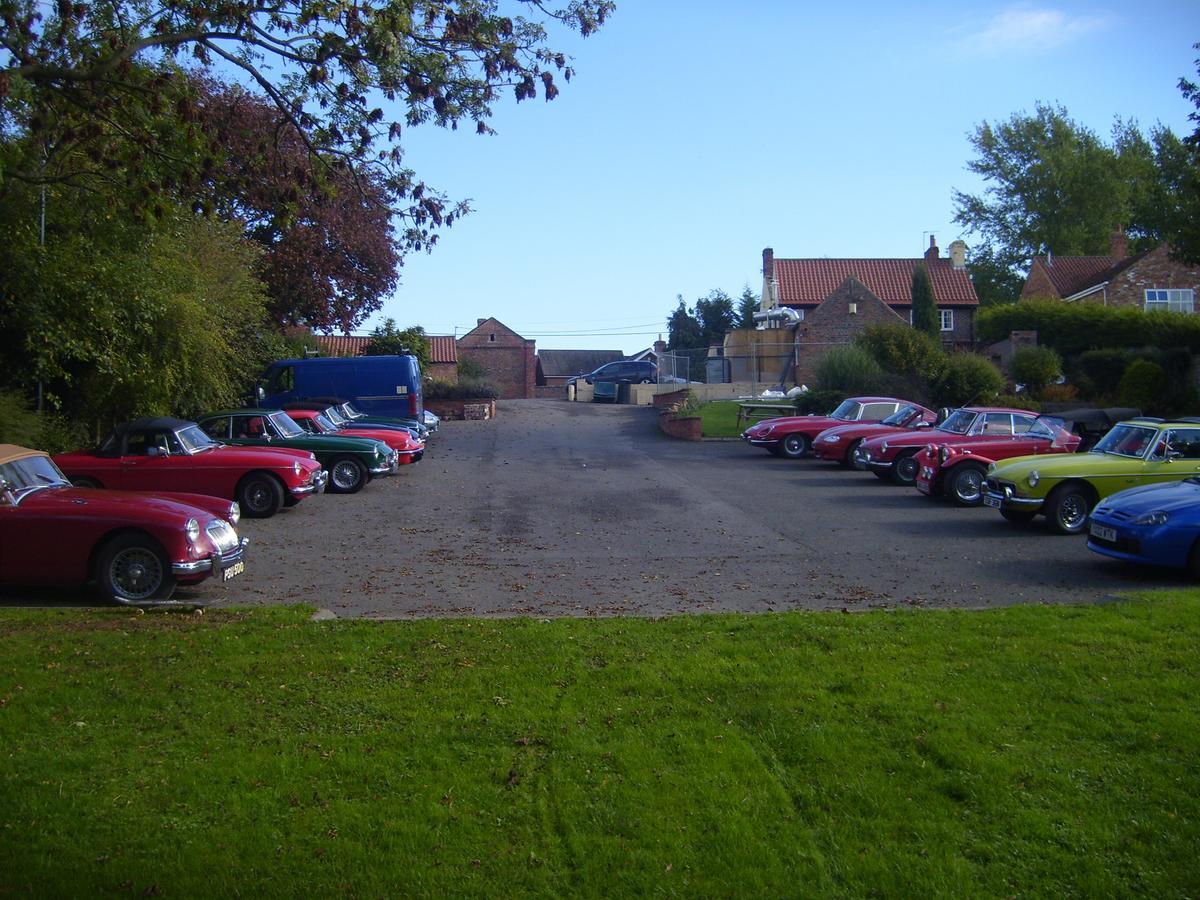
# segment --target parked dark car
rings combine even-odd
[[[608,363],[583,376],[583,380],[588,384],[605,383],[653,383],[657,381],[657,367],[655,363],[648,360],[628,360]]]

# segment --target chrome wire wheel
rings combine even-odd
[[[965,506],[975,506],[982,503],[985,477],[984,472],[973,466],[968,466],[955,474],[951,477],[951,496],[957,504]]]
[[[892,470],[892,481],[902,485],[914,485],[919,469],[919,464],[915,457],[915,450],[899,457],[895,460]]]
[[[1048,500],[1047,518],[1055,531],[1068,535],[1080,533],[1085,527],[1091,508],[1088,496],[1080,488],[1073,486],[1064,486],[1056,489]]]
[[[131,601],[140,601],[152,598],[160,591],[164,581],[165,573],[162,561],[156,553],[147,546],[131,546],[120,551],[113,556],[108,566],[108,580],[120,598]]]
[[[344,457],[333,462],[329,474],[329,485],[335,492],[344,493],[353,493],[360,489],[365,482],[365,470],[361,463],[352,458]]]

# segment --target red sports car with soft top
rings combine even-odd
[[[231,447],[211,438],[193,422],[164,417],[142,419],[120,425],[94,450],[78,450],[53,456],[56,464],[77,486],[154,492],[179,491],[237,500],[244,515],[254,518],[272,517],[282,506],[293,506],[307,495],[323,492],[328,476],[311,452],[286,448]]]
[[[897,412],[901,407],[909,405],[907,401],[884,397],[856,397],[845,400],[827,416],[812,415],[779,417],[763,420],[745,430],[741,437],[752,445],[760,447],[775,455],[796,459],[808,456],[812,450],[814,438],[825,429],[851,422],[877,423]]]
[[[917,404],[907,404],[879,423],[858,423],[838,425],[820,432],[812,443],[813,454],[818,458],[837,462],[844,466],[860,465],[856,460],[858,449],[864,441],[891,434],[903,433],[908,430],[929,427],[937,421],[937,413]]]
[[[169,600],[177,584],[194,584],[210,577],[225,583],[243,572],[245,541],[236,534],[239,511],[237,503],[207,495],[183,493],[156,494],[75,488],[46,453],[13,445],[0,445],[0,584],[27,586],[69,586],[94,581],[100,593],[113,602],[137,604]]]
[[[288,415],[303,429],[310,434],[324,434],[351,437],[367,437],[382,441],[397,452],[399,464],[403,465],[419,461],[423,457],[424,447],[407,430],[373,428],[367,425],[337,426],[324,412],[317,410],[292,408],[287,410]]]

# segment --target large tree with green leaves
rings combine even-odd
[[[1032,115],[1016,114],[1001,124],[982,123],[969,138],[977,156],[967,163],[970,170],[983,178],[987,186],[978,194],[954,191],[955,221],[980,238],[971,266],[972,274],[990,296],[1001,299],[1014,290],[1013,273],[1026,268],[1034,255],[1048,251],[1062,255],[1107,255],[1113,230],[1123,227],[1137,250],[1160,242],[1164,232],[1163,185],[1158,162],[1160,151],[1175,139],[1166,128],[1155,129],[1147,139],[1133,122],[1116,120],[1109,143],[1070,117],[1064,108],[1039,104]]]
[[[760,308],[760,297],[747,284],[738,300],[737,306],[736,323],[736,328],[747,329],[755,327],[753,315]]]
[[[599,28],[613,9],[612,0],[566,0],[558,10],[535,0],[376,0],[336,5],[319,0],[200,0],[191,4],[167,0],[83,0],[46,5],[35,0],[5,0],[0,12],[0,133],[27,136],[36,152],[4,160],[3,178],[29,182],[124,183],[159,213],[167,208],[154,198],[175,195],[202,181],[223,149],[197,113],[197,91],[187,72],[229,72],[270,100],[275,126],[261,133],[268,142],[292,132],[320,165],[361,175],[375,171],[410,233],[427,243],[429,229],[447,223],[455,211],[403,164],[402,130],[429,122],[451,128],[470,122],[478,133],[489,133],[493,104],[508,90],[518,101],[558,93],[557,77],[571,78],[569,57],[548,46],[549,28],[559,26],[587,35]]]
[[[1158,161],[1164,195],[1162,201],[1167,211],[1166,235],[1177,258],[1194,265],[1200,265],[1200,84],[1182,77],[1178,83],[1183,96],[1195,106],[1188,119],[1196,125],[1194,131],[1182,140],[1162,141],[1158,147]],[[1200,75],[1200,57],[1194,62]],[[1200,42],[1192,46],[1200,52]]]
[[[431,348],[429,339],[424,329],[420,326],[411,326],[406,329],[398,329],[394,319],[389,318],[370,332],[371,339],[363,351],[364,355],[379,355],[410,354],[416,356],[423,372],[429,372],[431,360]]]

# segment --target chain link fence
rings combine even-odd
[[[658,357],[659,382],[670,384],[698,383],[704,384],[747,383],[764,389],[783,385],[785,390],[792,386],[792,374],[795,363],[795,344],[790,341],[775,343],[754,343],[737,354],[727,354],[721,348],[678,350],[671,351]]]

